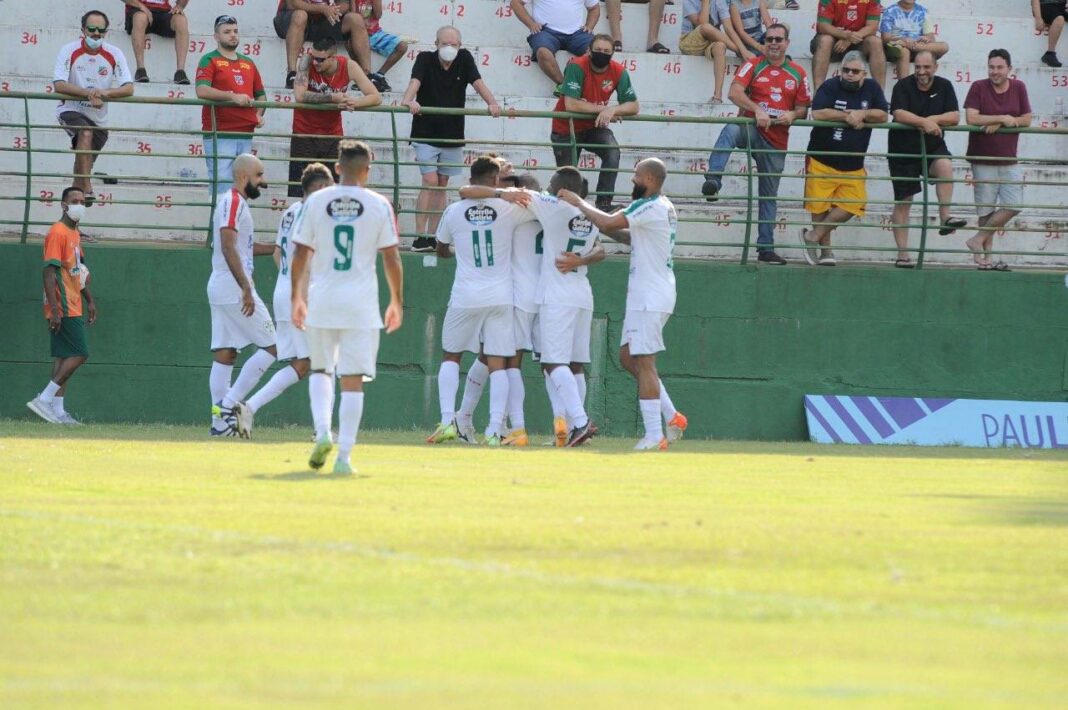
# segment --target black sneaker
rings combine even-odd
[[[134,81],[138,83],[148,83],[150,80],[146,70],[144,67],[136,69],[134,77]]]
[[[718,194],[720,187],[715,181],[706,179],[702,186],[701,193],[706,196],[706,201],[712,203],[718,201]]]
[[[382,74],[378,72],[375,72],[368,75],[368,77],[379,92],[389,92],[393,90],[390,85]]]
[[[296,71],[288,71],[286,75],[285,82],[285,88],[289,89],[293,89],[296,75]]]
[[[1057,57],[1056,53],[1052,51],[1048,51],[1041,56],[1041,61],[1048,66],[1058,68],[1062,66],[1062,64]]]
[[[412,252],[432,252],[436,251],[436,239],[431,237],[417,237],[413,242],[411,249]]]
[[[583,427],[576,427],[572,429],[567,440],[566,447],[576,447],[585,443],[591,438],[598,433],[598,429],[589,419]]]
[[[183,69],[180,69],[175,72],[173,79],[173,83],[180,85],[188,85],[191,83],[186,73]]]
[[[776,265],[783,265],[787,264],[787,260],[773,251],[770,250],[766,251],[762,251],[758,252],[758,261],[764,263]]]

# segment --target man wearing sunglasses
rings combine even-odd
[[[302,197],[301,181],[304,170],[309,163],[319,161],[336,162],[339,144],[344,133],[340,111],[356,110],[381,104],[380,93],[356,61],[337,55],[337,44],[332,39],[324,38],[315,41],[309,51],[300,61],[294,86],[294,98],[300,104],[328,104],[338,107],[333,111],[303,108],[294,108],[290,152],[288,196]],[[351,97],[347,92],[351,83],[355,83],[364,95]]]
[[[77,98],[59,101],[56,114],[58,121],[71,137],[71,148],[75,150],[73,186],[83,191],[87,207],[93,202],[90,177],[96,160],[108,139],[108,131],[102,128],[106,124],[108,111],[107,100],[134,95],[134,86],[126,59],[119,48],[104,41],[109,25],[108,17],[100,11],[91,11],[82,16],[81,25],[82,37],[64,46],[58,54],[54,68],[53,87],[56,93]]]

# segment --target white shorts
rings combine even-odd
[[[592,321],[592,311],[582,308],[552,304],[540,306],[538,322],[540,351],[540,361],[544,364],[568,364],[573,362],[590,363],[590,344]]]
[[[540,352],[539,345],[540,341],[537,333],[538,313],[515,308],[513,312],[514,325],[515,347],[517,351]]]
[[[476,308],[455,308],[450,306],[447,310],[442,328],[442,343],[444,351],[450,353],[460,353],[465,351],[478,353],[481,347],[483,353],[490,356],[512,357],[516,354],[513,315],[513,305],[499,305]]]
[[[624,317],[621,345],[629,345],[630,355],[651,355],[665,350],[663,335],[663,329],[670,317],[670,313],[651,311],[643,311],[627,310]]]
[[[1009,165],[992,165],[972,164],[974,183],[974,199],[978,216],[983,217],[993,213],[999,208],[1019,210],[1023,202],[1023,169],[1019,164]]]
[[[362,375],[365,382],[373,381],[376,375],[376,364],[380,333],[377,328],[327,329],[308,326],[306,331],[312,370],[336,373],[340,377]]]
[[[281,320],[276,322],[277,350],[277,359],[284,362],[289,360],[309,358],[310,352],[305,332],[298,329],[289,321]]]
[[[275,328],[268,311],[258,294],[254,293],[255,309],[252,316],[246,317],[241,311],[241,303],[218,305],[211,305],[211,350],[232,349],[240,350],[252,344],[262,348],[275,345],[276,339]]]

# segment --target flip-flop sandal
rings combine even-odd
[[[615,40],[613,43],[614,51],[617,52],[622,52],[623,50],[623,43],[619,40]]]
[[[1011,270],[1009,266],[1004,262],[999,262],[992,265],[991,270],[995,271],[1006,272],[1010,272]]]
[[[895,268],[911,269],[915,267],[915,265],[910,258],[898,258],[894,263]]]
[[[951,217],[942,223],[939,233],[940,235],[945,236],[953,233],[958,229],[963,228],[967,226],[967,221],[964,219]]]
[[[651,46],[647,48],[647,52],[659,54],[670,54],[670,50],[660,42],[658,42]]]

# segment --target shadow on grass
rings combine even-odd
[[[974,494],[926,494],[909,497],[974,502],[976,510],[984,517],[1001,523],[1019,526],[1044,526],[1061,527],[1068,526],[1068,500],[1040,499]]]
[[[320,473],[305,470],[279,474],[252,474],[248,478],[255,480],[282,482],[325,481],[347,481],[372,478],[370,475],[358,473],[346,475],[336,475],[329,472]]]

